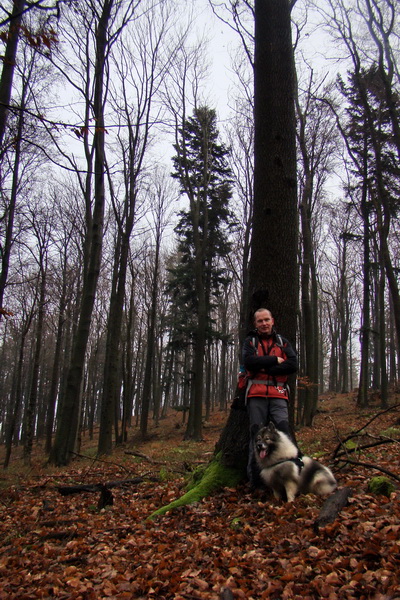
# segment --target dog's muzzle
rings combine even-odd
[[[261,442],[257,442],[259,443],[256,443],[256,448],[260,458],[263,459],[267,456],[268,452],[268,446]]]

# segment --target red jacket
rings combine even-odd
[[[288,375],[297,372],[297,357],[295,352],[289,342],[284,338],[275,334],[264,339],[253,333],[246,338],[243,347],[243,363],[247,371],[248,387],[247,397],[271,397],[288,399],[289,395],[286,385]],[[282,357],[285,361],[278,364],[277,357]]]

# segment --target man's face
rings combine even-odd
[[[274,323],[274,319],[272,318],[271,313],[267,310],[263,310],[255,314],[255,325],[259,333],[266,335],[271,335]]]

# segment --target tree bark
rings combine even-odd
[[[255,137],[254,146],[254,201],[249,279],[249,296],[251,313],[262,306],[271,310],[278,328],[294,345],[296,341],[298,306],[298,269],[297,265],[298,219],[296,165],[295,114],[295,87],[294,64],[290,22],[290,0],[255,0],[254,114]],[[252,313],[248,318],[252,323]]]

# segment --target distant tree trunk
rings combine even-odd
[[[351,234],[345,229],[340,236],[343,242],[342,251],[339,267],[339,286],[338,305],[339,335],[338,339],[339,345],[338,349],[339,371],[339,383],[341,393],[348,393],[349,389],[349,364],[348,345],[350,326],[350,317],[349,313],[347,269],[347,244]]]
[[[33,319],[34,311],[34,306],[33,306],[22,326],[18,356],[18,358],[13,379],[13,409],[6,424],[5,443],[5,457],[3,465],[5,470],[9,465],[11,455],[14,436],[16,432],[18,420],[22,405],[22,397],[23,393],[22,388],[24,356],[25,345],[26,337],[29,331]]]
[[[61,355],[62,350],[63,328],[64,328],[67,284],[66,262],[64,262],[63,278],[59,302],[59,311],[57,327],[55,349],[52,370],[49,395],[47,404],[46,425],[46,434],[45,451],[48,455],[51,452],[56,403],[60,387]]]
[[[112,432],[114,427],[116,442],[122,442],[118,435],[118,425],[115,413],[119,401],[121,385],[120,344],[125,293],[129,247],[130,232],[118,232],[115,252],[109,314],[107,322],[107,328],[106,351],[103,378],[103,386],[101,402],[100,423],[98,450],[99,454],[111,455],[112,451]]]
[[[129,301],[126,312],[125,335],[125,348],[122,367],[123,389],[123,405],[122,412],[121,435],[122,442],[126,442],[128,438],[128,428],[131,424],[133,409],[133,405],[134,389],[137,369],[134,368],[134,359],[133,354],[132,339],[134,331],[135,319],[134,292],[134,274],[131,270],[131,281],[130,285],[131,289],[130,294]]]
[[[370,305],[371,266],[370,249],[370,212],[368,206],[368,191],[366,177],[363,181],[361,193],[361,213],[363,221],[363,291],[362,314],[361,337],[361,355],[359,385],[357,400],[357,404],[361,407],[367,406],[368,402],[369,374],[369,363],[370,341],[371,326]],[[367,148],[365,143],[365,151],[363,159],[363,164],[365,172],[367,172]]]
[[[161,223],[159,221],[156,233],[155,246],[155,254],[152,278],[151,301],[147,332],[146,349],[146,355],[142,396],[140,427],[142,437],[146,437],[147,433],[148,422],[150,403],[153,387],[152,383],[155,372],[154,363],[156,338],[155,338],[158,297],[158,284],[160,265],[160,255],[161,233],[160,227]]]
[[[380,301],[379,322],[379,335],[380,357],[380,368],[381,384],[380,388],[381,404],[381,408],[384,409],[388,407],[388,383],[386,357],[386,316],[387,314],[385,308],[385,272],[382,267],[379,280],[379,297]]]
[[[310,155],[314,149],[307,146],[306,127],[306,114],[302,109],[296,96],[296,104],[298,124],[298,139],[303,165],[303,185],[300,206],[301,237],[302,241],[300,286],[301,284],[302,329],[303,357],[300,375],[307,377],[299,393],[299,401],[303,405],[302,416],[302,423],[311,426],[317,407],[318,395],[319,358],[320,354],[319,333],[317,282],[314,254],[314,248],[311,221],[314,181],[315,174]]]
[[[39,283],[38,313],[35,339],[35,346],[33,356],[33,360],[30,385],[30,391],[25,413],[25,425],[24,448],[23,456],[25,465],[30,465],[33,443],[37,405],[40,364],[41,351],[43,339],[43,331],[45,311],[46,271],[41,269]]]

